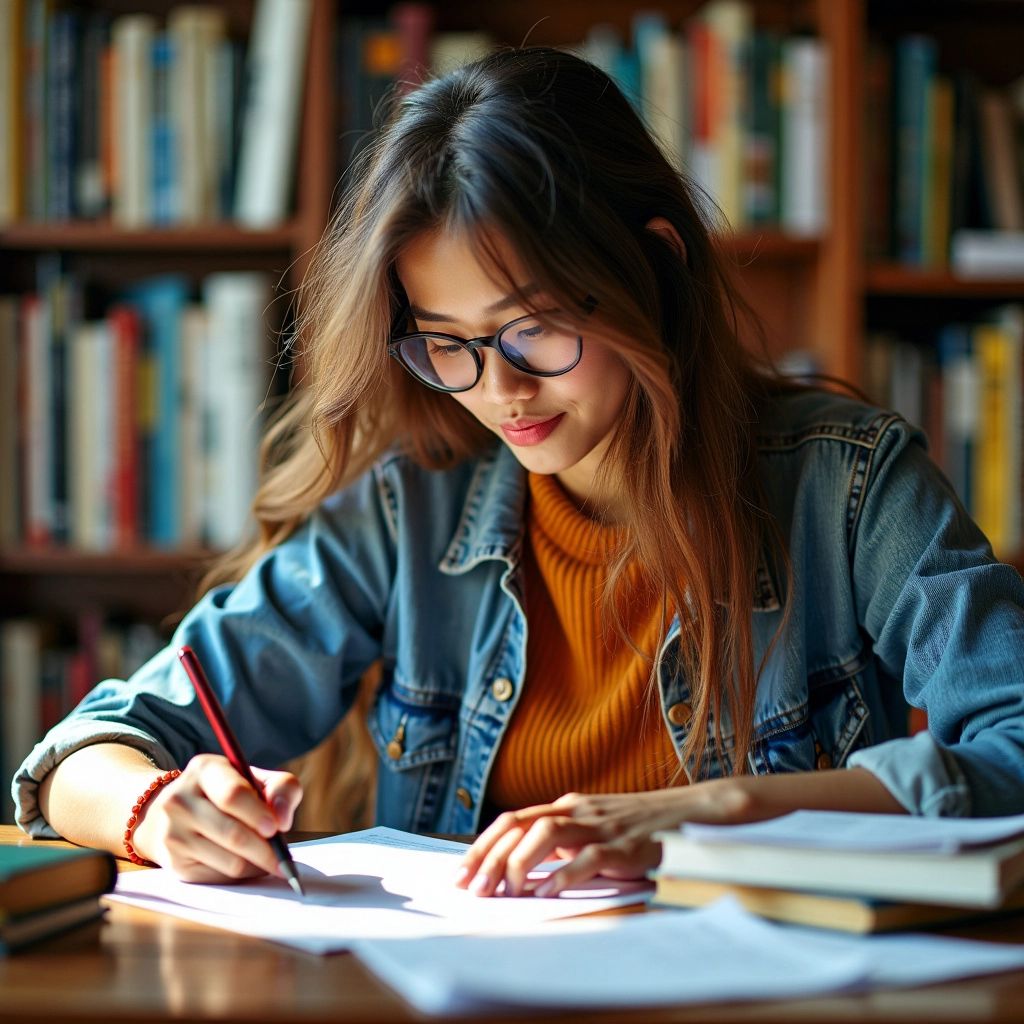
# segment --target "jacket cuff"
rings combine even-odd
[[[79,749],[94,744],[108,742],[118,743],[135,748],[151,759],[157,768],[168,770],[176,766],[168,751],[151,736],[135,728],[97,720],[77,719],[64,722],[56,726],[36,745],[15,774],[11,787],[17,824],[33,838],[48,839],[61,838],[43,816],[39,807],[38,792],[41,782],[60,762]]]
[[[971,796],[969,784],[951,751],[939,745],[929,733],[921,732],[912,737],[896,739],[854,752],[847,760],[847,768],[861,767],[875,775],[905,809],[911,814],[932,817],[967,817],[971,815]]]

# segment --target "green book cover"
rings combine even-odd
[[[0,923],[48,908],[102,894],[112,889],[116,878],[116,863],[114,857],[106,851],[82,848],[70,848],[47,844],[0,846]]]

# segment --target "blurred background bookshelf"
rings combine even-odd
[[[347,166],[386,90],[499,44],[540,43],[572,47],[609,69],[657,131],[672,159],[710,191],[729,223],[718,232],[740,286],[765,324],[768,348],[792,372],[821,370],[857,383],[928,430],[934,455],[996,538],[999,557],[1021,564],[1024,225],[1024,0],[683,0],[646,4],[596,0],[388,3],[376,0],[236,0],[215,4],[169,4],[146,0],[0,0],[0,561],[0,649],[3,768],[21,758],[29,738],[105,673],[127,671],[174,626],[210,557],[242,535],[255,470],[254,439],[260,420],[294,384],[289,342],[296,288],[325,225]]]

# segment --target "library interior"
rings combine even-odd
[[[269,931],[211,925],[229,903],[169,915],[152,908],[175,897],[139,882],[146,870],[118,861],[126,892],[112,901],[110,865],[75,861],[64,893],[22,904],[15,895],[39,867],[5,862],[7,848],[72,845],[31,839],[17,826],[10,782],[36,743],[104,679],[126,680],[168,644],[214,562],[252,535],[263,429],[306,382],[299,324],[305,276],[387,98],[504,46],[564,48],[598,65],[624,93],[673,165],[710,198],[708,226],[746,309],[737,334],[784,374],[854,393],[922,430],[930,455],[1003,564],[1024,568],[1024,0],[435,0],[179,0],[0,0],[0,776],[0,1020],[389,1021],[452,1013],[473,1020],[561,1020],[567,1007],[603,1021],[1013,1020],[1024,991],[1024,889],[1024,816],[1006,833],[963,837],[947,870],[1004,872],[972,917],[930,890],[910,909],[881,911],[866,901],[907,895],[851,888],[806,911],[758,878],[656,878],[660,901],[705,912],[727,890],[784,936],[780,920],[864,933],[939,923],[948,939],[990,939],[1005,960],[902,976],[892,966],[835,981],[843,960],[792,960],[805,987],[752,980],[619,998],[610,982],[604,1003],[564,994],[527,955],[491,936],[510,971],[456,991],[484,946],[438,944],[421,965],[371,938],[363,956],[322,956]],[[358,707],[316,749],[287,763],[305,789],[289,838],[293,843],[373,828],[378,748],[389,739],[402,756],[402,730],[378,743],[363,721],[374,699],[379,666],[359,685]],[[596,931],[586,970],[616,974],[616,953],[601,953]],[[439,858],[473,836],[445,834],[429,852]],[[667,916],[602,909],[603,921]],[[908,706],[909,731],[927,731],[927,715]],[[906,934],[906,962],[929,955]],[[320,863],[312,846],[301,848],[300,867]]]

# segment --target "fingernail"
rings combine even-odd
[[[538,897],[546,897],[550,895],[554,895],[557,888],[557,884],[550,876],[537,886],[534,890],[534,895]]]
[[[284,797],[278,796],[273,801],[273,807],[275,814],[282,825],[287,824],[290,813],[290,809],[288,801]]]
[[[269,838],[277,833],[277,824],[272,818],[266,817],[260,820],[258,827],[260,834],[264,837]]]
[[[489,879],[487,875],[483,874],[477,874],[470,886],[470,890],[478,895],[489,886]]]
[[[457,872],[454,881],[456,885],[461,885],[470,875],[470,868],[466,865],[462,865]]]

